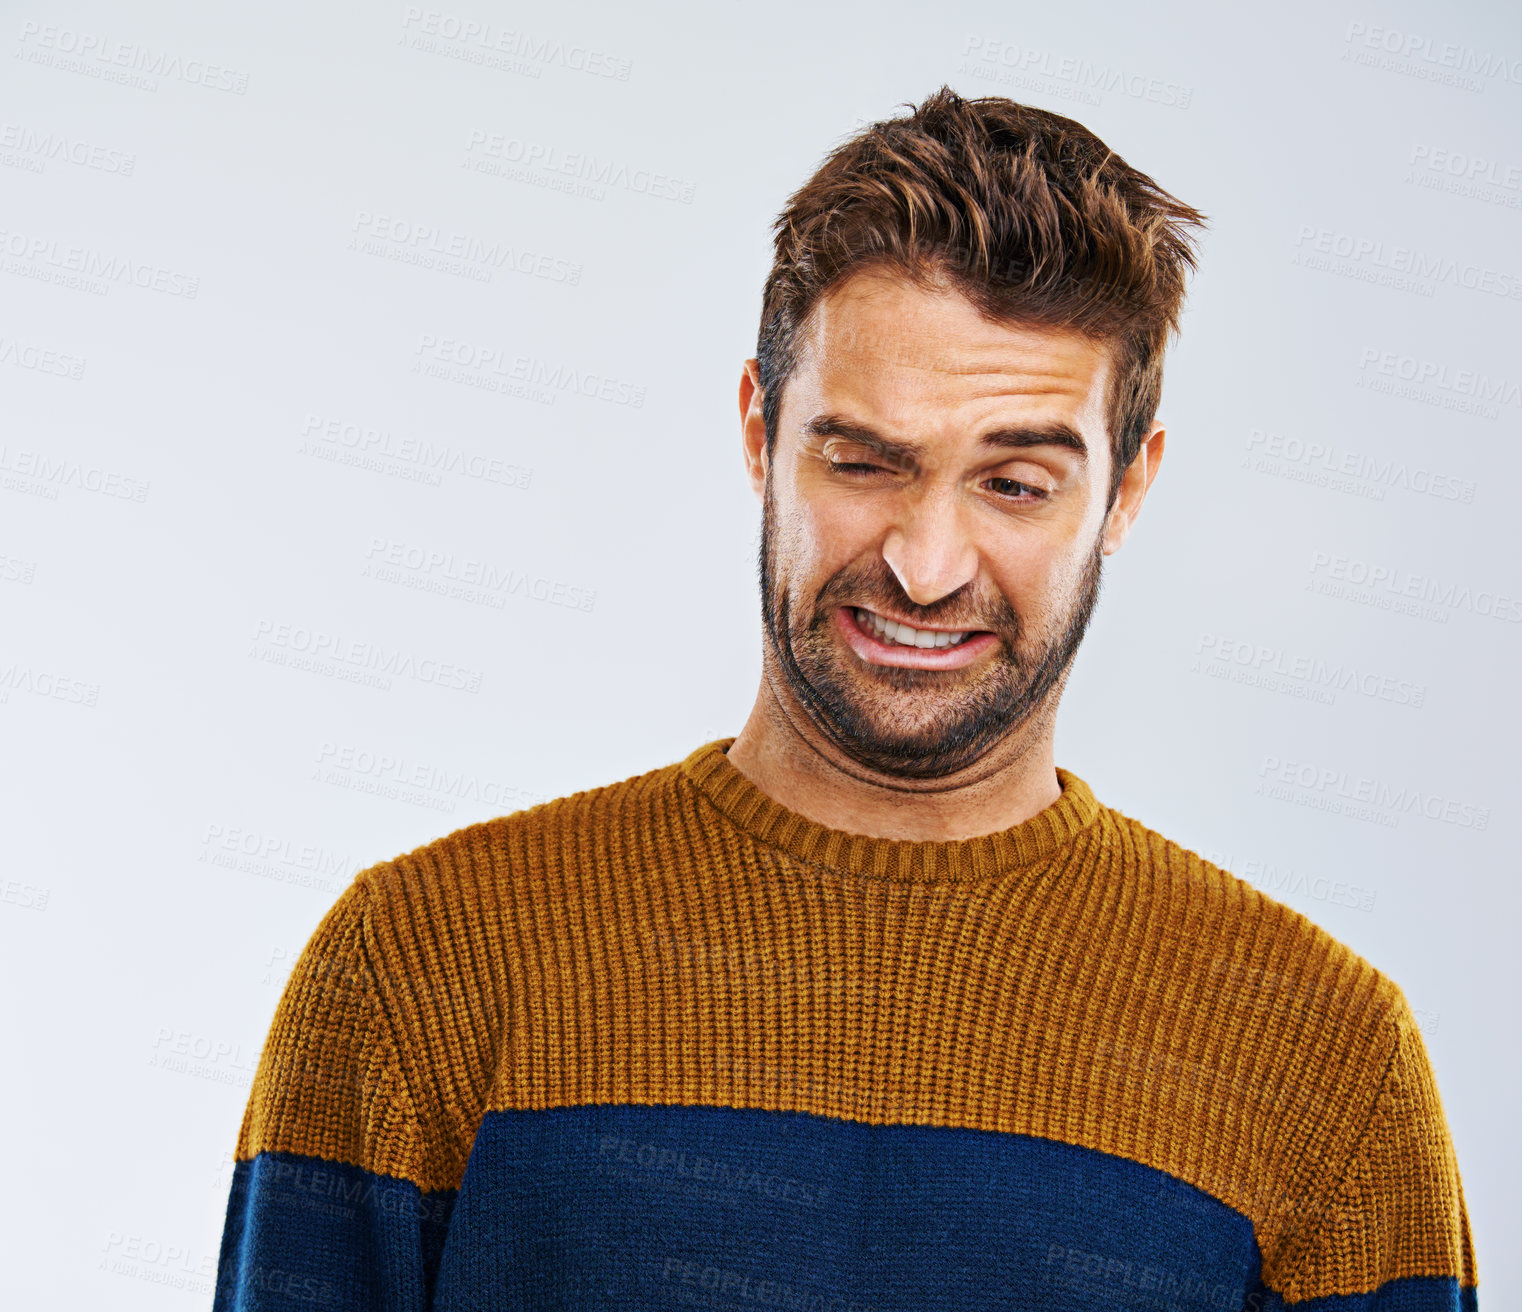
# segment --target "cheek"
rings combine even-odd
[[[802,576],[821,582],[869,551],[875,539],[874,522],[863,503],[853,504],[846,498],[821,497],[815,500],[798,499],[788,509],[779,511],[779,524],[788,554]]]
[[[1033,535],[1028,539],[1000,543],[998,557],[988,560],[994,583],[1016,612],[1028,619],[1034,615],[1055,612],[1064,606],[1082,578],[1086,554],[1071,543],[1055,543],[1049,539]]]

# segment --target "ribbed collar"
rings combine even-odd
[[[1074,773],[1055,767],[1062,791],[1058,800],[1031,818],[1006,830],[962,840],[893,840],[828,828],[782,806],[756,786],[725,755],[735,738],[730,736],[700,746],[681,762],[681,770],[726,817],[753,837],[802,861],[826,865],[844,872],[912,882],[938,882],[986,878],[1036,864],[1054,855],[1097,818],[1101,807],[1088,785]]]

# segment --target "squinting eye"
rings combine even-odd
[[[864,463],[854,463],[830,461],[827,465],[832,472],[843,472],[875,471],[880,467]]]
[[[1003,484],[1015,488],[1022,488],[1039,498],[1043,498],[1047,495],[1043,490],[1016,480],[1008,478],[995,478],[988,481],[994,484]]]

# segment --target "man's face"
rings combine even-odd
[[[760,566],[765,628],[775,668],[817,728],[851,758],[876,771],[917,780],[943,777],[976,762],[1007,736],[1054,706],[1097,599],[1103,556],[1120,544],[1105,535],[1110,452],[1104,406],[1110,352],[1070,332],[990,324],[956,293],[925,291],[894,277],[866,272],[849,280],[822,302],[783,395],[775,449],[764,470],[755,448],[758,401],[745,421],[754,481],[765,494]],[[922,627],[918,633],[879,629],[884,619]]]

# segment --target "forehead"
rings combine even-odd
[[[1010,409],[1054,415],[1104,431],[1103,398],[1110,367],[1110,348],[1068,330],[990,322],[964,297],[950,289],[928,289],[891,274],[868,272],[853,276],[819,301],[801,342],[796,376],[803,391],[814,390],[838,404],[853,404],[887,416],[896,411]]]

